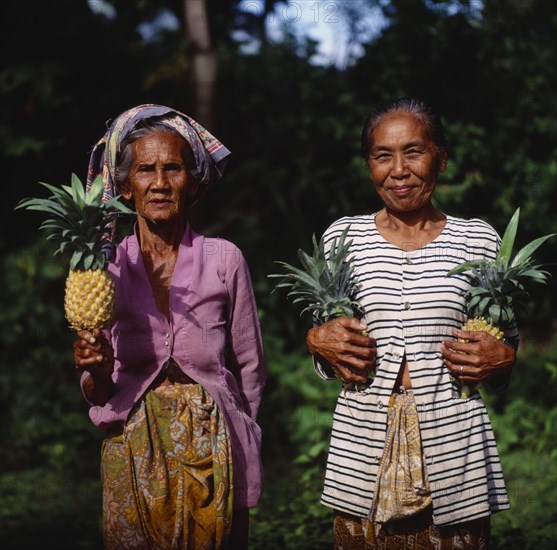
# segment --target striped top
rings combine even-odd
[[[364,307],[368,334],[377,340],[376,377],[371,385],[362,392],[343,390],[339,396],[334,415],[322,503],[337,510],[363,517],[369,517],[380,460],[384,449],[388,402],[403,360],[406,355],[419,418],[426,467],[432,495],[434,523],[438,525],[460,524],[510,507],[493,432],[486,408],[478,391],[467,400],[459,398],[459,386],[452,381],[439,349],[444,338],[452,336],[453,329],[461,327],[466,319],[463,293],[469,286],[468,277],[462,274],[446,277],[448,270],[463,262],[482,258],[495,259],[500,239],[493,227],[478,219],[466,220],[449,216],[441,234],[427,245],[409,244],[406,251],[386,241],[377,230],[374,215],[341,218],[331,225],[324,234],[325,247],[349,225],[347,241],[352,241],[350,259],[354,265],[354,274],[361,286],[356,297]],[[333,378],[317,363],[316,369],[321,378]],[[517,337],[516,328],[506,337]]]

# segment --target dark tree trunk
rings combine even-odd
[[[195,118],[210,131],[214,124],[214,101],[218,67],[216,54],[212,46],[208,18],[208,0],[183,0],[184,10],[185,27],[191,50],[191,72],[195,94]]]

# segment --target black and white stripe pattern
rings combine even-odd
[[[508,499],[498,454],[488,414],[481,397],[477,392],[465,401],[459,397],[459,386],[452,381],[439,351],[442,341],[466,321],[463,293],[469,285],[465,275],[446,277],[448,270],[463,262],[483,258],[495,259],[500,240],[493,227],[478,219],[464,220],[448,216],[446,225],[441,234],[429,244],[409,243],[405,250],[390,244],[379,233],[375,224],[375,215],[341,218],[329,227],[324,236],[326,247],[349,225],[347,240],[352,241],[350,258],[356,268],[354,274],[361,286],[357,297],[364,307],[368,333],[377,340],[377,372],[373,384],[362,392],[342,391],[335,410],[322,504],[361,517],[369,517],[379,463],[384,447],[388,404],[403,358],[407,358],[419,417],[426,465],[432,494],[435,524],[442,525],[469,521],[509,507]],[[316,363],[317,372],[324,378],[331,377]]]

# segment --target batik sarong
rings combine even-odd
[[[389,403],[386,439],[384,451],[380,463],[377,479],[375,498],[373,506],[372,519],[374,523],[381,524],[394,519],[399,519],[410,516],[425,508],[431,504],[431,497],[424,464],[418,417],[413,394],[405,390],[403,393],[392,394]]]
[[[394,520],[381,526],[378,534],[369,520],[336,512],[334,519],[334,550],[487,550],[489,546],[490,520],[489,516],[473,521],[444,527],[433,524],[431,507],[405,519]]]
[[[149,391],[132,412],[123,433],[107,437],[103,443],[101,466],[101,475],[103,487],[103,534],[107,550],[178,549],[204,550],[224,548],[230,532],[233,500],[232,481],[232,458],[226,424],[213,400],[199,384],[167,384]]]
[[[334,550],[484,550],[488,548],[489,532],[489,516],[476,521],[445,527],[438,527],[433,524],[430,492],[424,462],[416,405],[411,391],[403,391],[390,397],[385,447],[378,472],[376,493],[371,514],[372,520],[335,512],[334,523]]]

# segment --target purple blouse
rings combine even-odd
[[[266,377],[266,369],[258,316],[248,268],[241,252],[234,244],[222,239],[204,237],[193,232],[188,225],[181,242],[170,288],[170,321],[157,309],[136,234],[125,238],[117,248],[115,260],[108,267],[116,287],[116,308],[113,326],[107,334],[115,351],[115,369],[112,377],[116,386],[116,393],[105,406],[91,406],[89,414],[94,424],[104,430],[125,423],[131,409],[146,391],[170,356],[190,378],[202,385],[217,403],[227,422],[233,453],[234,507],[243,508],[256,506],[261,494],[260,428],[255,422]]]

